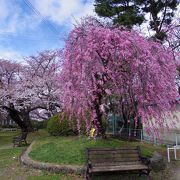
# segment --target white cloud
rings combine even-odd
[[[17,15],[16,11],[17,12],[19,11],[15,5],[13,10],[11,3],[10,5],[9,1],[3,0],[1,0],[0,3],[0,32],[14,32],[16,21]],[[10,15],[12,15],[11,18],[10,17],[9,19]],[[11,13],[12,12],[14,13]]]
[[[21,64],[24,60],[22,56],[19,54],[22,54],[18,52],[11,49],[7,50],[9,49],[0,49],[0,59],[4,59],[11,60],[18,62],[21,62]]]
[[[42,16],[60,25],[71,25],[76,21],[77,21],[82,17],[88,15],[92,15],[96,14],[93,11],[94,7],[92,1],[88,1],[85,3],[84,4],[83,0],[47,0],[34,0],[33,3],[33,4],[38,11],[39,11]]]
[[[23,8],[18,5],[15,0],[0,0],[0,33],[16,33],[21,32],[28,28],[29,29],[34,29],[41,21],[41,19],[35,14],[26,14]]]
[[[93,1],[91,0],[86,1],[86,4],[84,1],[86,0],[27,0],[22,2],[26,2],[28,3],[22,3],[25,5],[21,6],[15,1],[17,0],[0,0],[0,33],[20,33],[24,31],[28,28],[29,29],[33,29],[37,28],[44,19],[47,19],[59,25],[71,27],[77,20],[78,22],[80,18],[85,16],[88,15],[95,15],[94,10]],[[40,12],[40,15],[36,12],[35,13],[33,9],[29,9],[30,14],[26,12],[25,9],[31,8],[31,4],[29,7],[28,2],[31,3],[35,9],[36,10]]]
[[[1,20],[7,17],[9,12],[9,10],[7,6],[6,0],[1,0],[0,3],[0,20]]]

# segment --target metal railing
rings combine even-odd
[[[154,134],[150,134],[146,133],[146,131],[142,129],[136,129],[126,128],[121,129],[123,130],[115,129],[113,131],[110,129],[107,130],[107,134],[110,134],[116,136],[120,138],[133,139],[140,140],[142,143],[143,141],[153,143],[155,145],[180,145],[180,131],[178,134],[177,132],[165,131],[159,132],[159,136],[158,138],[154,132]]]

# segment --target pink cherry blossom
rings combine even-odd
[[[97,131],[97,135],[102,134],[102,117],[106,117],[112,106],[120,114],[127,120],[133,115],[136,121],[140,118],[143,123],[148,127],[148,132],[154,131],[167,125],[164,122],[164,117],[171,112],[173,103],[175,103],[178,96],[175,80],[176,74],[176,68],[173,53],[170,49],[166,49],[162,44],[144,38],[134,31],[126,30],[120,27],[112,27],[100,24],[92,19],[88,20],[85,20],[71,31],[67,40],[63,55],[64,61],[59,79],[63,96],[62,98],[64,109],[77,117],[77,119],[84,119],[88,130],[90,124],[94,126]],[[110,108],[105,114],[102,110],[102,105]],[[90,119],[85,118],[86,112],[90,112]],[[79,120],[77,125],[80,126]]]

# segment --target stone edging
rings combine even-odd
[[[62,172],[65,173],[72,173],[80,175],[84,174],[85,170],[85,167],[81,166],[66,165],[62,165],[51,163],[45,163],[37,161],[34,160],[29,157],[28,155],[32,148],[32,147],[35,143],[35,141],[33,141],[27,149],[21,154],[20,159],[20,160],[23,164],[36,169],[45,170],[56,173]]]

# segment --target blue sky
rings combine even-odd
[[[64,47],[64,39],[72,28],[75,23],[80,20],[81,17],[88,15],[94,15],[93,0],[0,0],[0,58],[10,59],[18,61],[22,61],[24,57],[35,54],[38,52],[49,49],[56,49]]]
[[[52,49],[58,49],[64,47],[64,40],[67,36],[69,32],[81,17],[88,15],[95,15],[94,8],[93,4],[94,0],[0,0],[0,58],[8,59],[22,62],[24,57],[26,57],[30,55],[34,55],[38,52],[45,50]],[[151,32],[148,27],[148,21],[140,27],[141,32],[144,32],[144,35],[149,35]],[[176,14],[177,17],[180,17],[180,4],[178,10]],[[149,14],[147,14],[145,19],[149,19]]]

